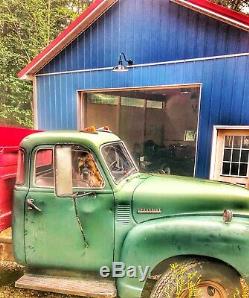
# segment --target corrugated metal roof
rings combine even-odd
[[[249,31],[249,16],[245,14],[241,13],[238,12],[223,6],[219,5],[208,0],[170,0],[170,1],[186,7],[204,14],[210,17],[212,17],[226,23],[239,28],[245,30]]]

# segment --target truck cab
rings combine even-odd
[[[241,290],[240,278],[247,278],[249,271],[249,256],[248,252],[249,238],[249,191],[241,187],[206,180],[158,174],[140,173],[124,143],[107,129],[98,130],[43,132],[26,137],[20,145],[17,179],[14,191],[13,214],[13,247],[16,261],[27,268],[26,275],[17,282],[16,286],[94,297],[119,297],[123,298],[148,297],[174,297],[174,293],[169,288],[170,296],[166,292],[168,277],[173,281],[172,264],[177,263],[191,271],[195,270],[203,277],[203,281],[197,285],[202,297],[228,297],[234,289]],[[78,290],[72,291],[66,290],[60,285],[52,287],[48,277],[79,282]],[[46,277],[47,287],[41,287],[40,276]],[[149,269],[145,278],[141,278],[139,271]],[[92,288],[83,284],[90,279],[94,283]],[[182,291],[182,297],[188,297],[186,286]],[[119,266],[119,270],[115,270],[115,266]],[[105,270],[105,276],[101,275]]]

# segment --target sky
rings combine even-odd
[[[242,11],[245,13],[248,13],[249,15],[249,6],[245,7]]]

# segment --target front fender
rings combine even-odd
[[[236,269],[245,279],[249,274],[249,218],[235,217],[231,223],[225,224],[221,216],[187,216],[182,216],[152,220],[135,226],[128,234],[124,242],[121,254],[121,262],[123,262],[128,266],[150,266],[150,272],[161,262],[166,259],[176,256],[191,255],[204,256],[218,259],[228,264]],[[121,298],[129,298],[140,297],[145,282],[140,282],[138,278],[132,278],[124,277],[117,281],[118,291]]]

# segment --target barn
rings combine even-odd
[[[214,179],[247,185],[249,173],[248,161],[249,143],[249,17],[205,0],[96,0],[17,75],[22,79],[33,81],[34,90],[35,128],[47,130],[62,129],[82,129],[93,124],[99,127],[107,125],[124,140],[142,169],[153,171],[163,171],[168,173]]]

